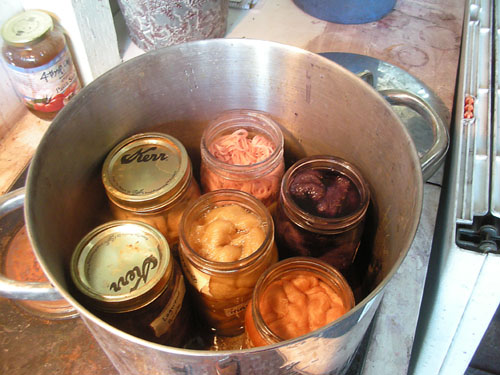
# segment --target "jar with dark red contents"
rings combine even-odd
[[[281,184],[279,205],[275,215],[276,237],[280,258],[285,258],[293,256],[309,256],[320,259],[330,264],[342,272],[346,271],[352,263],[356,255],[364,227],[365,218],[370,200],[370,193],[367,185],[358,169],[350,163],[340,158],[326,155],[308,157],[300,160],[287,170]]]
[[[28,10],[12,17],[4,23],[1,33],[5,43],[2,50],[3,59],[6,63],[7,70],[17,93],[25,105],[35,114],[44,119],[52,119],[81,88],[80,82],[67,45],[63,31],[55,24],[49,14],[38,10]]]
[[[84,304],[95,314],[110,324],[130,334],[143,339],[161,344],[178,347],[183,347],[189,338],[190,310],[188,305],[184,280],[180,267],[171,255],[168,243],[160,232],[148,224],[135,221],[118,221],[107,222],[89,232],[78,244],[71,258],[71,276]]]
[[[249,347],[265,346],[304,335],[320,328],[338,319],[354,307],[355,301],[351,288],[342,274],[333,267],[317,259],[306,257],[293,257],[279,262],[269,268],[259,279],[254,289],[253,294],[245,313],[245,329]]]

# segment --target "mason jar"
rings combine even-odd
[[[2,56],[15,90],[22,101],[35,115],[43,119],[53,119],[56,115],[81,88],[80,81],[62,29],[56,25],[49,14],[40,10],[27,10],[12,17],[3,24],[1,34],[5,43],[2,48]]]
[[[71,276],[82,302],[95,314],[110,324],[130,334],[143,339],[170,346],[182,347],[189,339],[190,331],[190,308],[187,301],[184,278],[179,265],[171,255],[169,246],[163,235],[150,225],[136,221],[118,221],[109,222],[94,229],[84,236],[75,249],[71,261]]]
[[[275,206],[278,198],[281,180],[285,169],[283,154],[283,135],[278,124],[265,113],[251,110],[231,110],[223,113],[206,127],[201,139],[201,189],[206,192],[222,189],[232,189],[244,191],[258,198],[268,207]]]
[[[188,280],[194,301],[204,326],[208,326],[211,333],[223,336],[236,336],[244,331],[244,312],[258,278],[269,266],[277,261],[277,251],[274,240],[274,229],[272,217],[262,202],[245,192],[233,190],[220,190],[203,195],[186,209],[180,224],[180,245],[179,249],[182,268]]]
[[[339,271],[322,261],[308,257],[293,257],[279,262],[270,267],[259,279],[254,289],[252,298],[247,307],[245,317],[245,329],[249,347],[265,346],[304,335],[333,322],[354,307],[355,301],[351,288],[346,280]]]
[[[115,218],[123,220],[128,219],[137,220],[150,224],[159,230],[166,238],[175,256],[179,237],[179,223],[184,210],[188,204],[200,196],[200,189],[193,176],[191,161],[183,144],[177,139],[167,134],[159,133],[140,133],[123,140],[112,149],[105,160],[102,170],[102,179],[106,192],[111,204],[111,210]]]
[[[294,256],[309,256],[323,260],[344,273],[352,263],[359,247],[370,199],[369,189],[362,175],[355,166],[343,159],[328,155],[306,157],[298,161],[288,169],[283,178],[280,191],[279,203],[275,214],[276,234],[276,239],[281,259]]]

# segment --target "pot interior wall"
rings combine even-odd
[[[109,219],[106,199],[100,179],[101,166],[108,152],[122,139],[138,132],[161,131],[179,138],[187,148],[196,170],[199,165],[199,142],[205,124],[224,110],[241,108],[261,110],[270,114],[282,127],[285,137],[286,158],[288,165],[303,156],[322,153],[340,156],[356,165],[368,181],[372,195],[372,204],[360,258],[368,261],[360,278],[363,284],[362,298],[374,290],[394,271],[411,244],[420,216],[422,188],[420,165],[410,137],[397,117],[378,93],[343,68],[315,54],[272,43],[244,40],[212,40],[184,44],[148,53],[113,69],[82,90],[54,120],[38,149],[30,168],[27,185],[26,216],[30,236],[42,266],[51,280],[68,298],[72,299],[68,265],[73,249],[82,236],[95,226]]]

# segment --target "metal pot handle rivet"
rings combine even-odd
[[[241,373],[240,366],[238,360],[234,358],[229,358],[229,357],[221,360],[217,362],[216,367],[217,375],[240,375]]]

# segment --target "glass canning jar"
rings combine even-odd
[[[172,136],[161,133],[140,133],[127,138],[114,147],[108,155],[103,165],[102,172],[102,180],[108,197],[110,201],[113,214],[116,219],[129,219],[143,221],[157,228],[166,238],[175,256],[177,255],[177,247],[179,235],[179,223],[185,208],[189,203],[200,196],[200,189],[193,176],[191,162],[186,150],[181,142]]]
[[[283,154],[283,135],[278,124],[265,113],[251,110],[231,110],[223,113],[217,118],[208,124],[201,138],[201,189],[206,192],[222,189],[232,189],[244,191],[257,197],[269,208],[277,202],[281,180],[285,169]]]
[[[253,294],[245,313],[245,330],[249,347],[263,346],[294,338],[313,331],[333,322],[354,307],[355,303],[352,291],[348,283],[339,271],[322,261],[309,257],[293,257],[279,262],[268,269],[259,279],[254,289]]]
[[[271,215],[262,202],[245,192],[234,190],[217,190],[203,195],[186,209],[180,225],[180,245],[179,250],[182,268],[189,282],[191,292],[201,319],[209,325],[210,333],[223,336],[236,336],[244,331],[244,312],[258,278],[269,266],[277,261],[277,251],[274,241],[274,228]]]
[[[167,242],[162,234],[150,225],[136,221],[122,221],[118,220],[106,223],[90,231],[78,244],[71,258],[71,276],[83,303],[99,317],[125,332],[150,341],[171,346],[181,347],[189,340],[190,309],[188,305],[184,280],[180,267],[172,256]]]
[[[281,184],[279,204],[275,214],[276,239],[281,259],[293,256],[311,256],[325,261],[342,272],[346,271],[352,263],[356,255],[364,227],[365,218],[370,200],[370,194],[367,184],[358,169],[348,162],[340,158],[326,155],[308,157],[300,160],[290,167],[285,174]]]
[[[55,25],[50,15],[42,11],[36,10],[28,10],[12,17],[3,24],[1,32],[4,43],[2,54],[8,72],[17,93],[23,102],[34,114],[44,119],[52,119],[81,88],[80,82],[63,32],[59,26]]]

